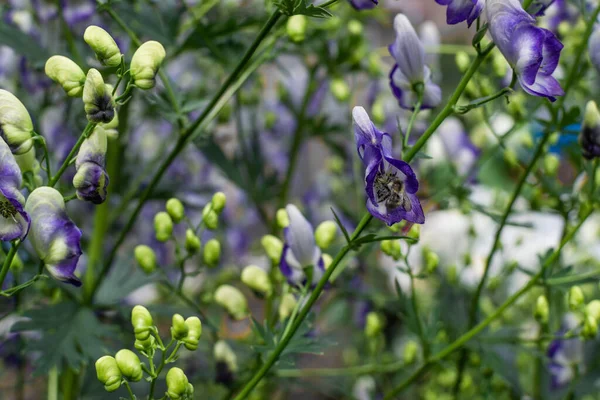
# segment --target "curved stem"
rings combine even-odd
[[[5,259],[1,270],[0,271],[0,291],[1,289],[4,281],[9,270],[13,260],[16,255],[18,248],[20,244],[20,241],[15,241],[12,245],[10,250]]]
[[[423,354],[423,359],[427,359],[430,355],[430,351],[429,344],[425,335],[423,325],[419,311],[415,283],[415,278],[412,270],[409,266],[408,273],[410,278],[411,292],[411,301],[413,309],[414,316],[416,321],[417,328],[417,332],[421,343]]]
[[[48,186],[54,187],[70,164],[73,159],[76,155],[79,149],[85,140],[93,130],[96,124],[89,121],[88,123],[78,140],[71,150],[69,154],[57,172],[55,176],[50,179]]]

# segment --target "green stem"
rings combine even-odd
[[[56,366],[55,366],[50,369],[50,370],[48,374],[48,391],[47,400],[58,400],[58,370]]]
[[[550,257],[548,257],[537,274],[533,276],[529,282],[511,296],[489,316],[469,331],[465,333],[452,343],[426,361],[406,379],[391,391],[385,395],[384,400],[391,400],[397,398],[398,394],[409,386],[431,368],[435,364],[439,362],[463,346],[474,337],[500,316],[523,295],[536,285],[538,281],[542,278],[547,268],[557,260],[566,244],[570,241],[593,211],[591,206],[589,211],[585,213],[578,224],[565,236],[558,249],[554,251]]]
[[[167,350],[172,344],[173,342],[173,338],[168,345],[161,350],[161,362],[156,371],[156,373],[151,382],[150,391],[148,397],[149,400],[153,400],[154,393],[156,382],[161,372],[165,365],[166,358],[165,358]],[[160,335],[157,335],[157,338],[160,339]]]
[[[410,278],[411,292],[412,293],[411,298],[412,307],[416,322],[418,335],[421,343],[423,354],[423,359],[427,359],[430,355],[430,351],[429,344],[425,335],[422,321],[420,315],[418,305],[417,294],[415,284],[415,278],[411,268],[408,268],[408,273]]]
[[[129,384],[125,379],[123,382],[128,392],[131,399],[133,400],[137,399],[136,398]]]
[[[407,149],[409,139],[414,123],[419,112],[421,110],[423,97],[423,86],[421,83],[418,92],[418,99],[413,111],[410,119],[408,123],[407,128],[403,140],[403,145],[402,150]]]
[[[246,384],[241,391],[235,398],[235,400],[241,400],[246,398],[252,390],[262,379],[279,358],[282,353],[308,314],[313,305],[319,297],[330,277],[347,253],[352,248],[348,245],[342,248],[317,284],[306,303],[295,320],[289,331],[282,339],[260,368]],[[353,233],[351,237],[351,241],[357,239],[373,218],[368,212],[362,219]]]
[[[72,160],[76,155],[79,149],[85,140],[93,130],[96,124],[91,122],[88,123],[78,140],[71,150],[69,154],[57,172],[55,176],[50,179],[48,186],[50,187],[54,187],[70,164]]]
[[[553,286],[567,284],[584,280],[589,279],[597,278],[600,274],[600,269],[596,269],[590,271],[575,275],[571,275],[557,278],[553,278],[547,279],[545,283],[549,286]]]
[[[3,264],[2,269],[0,272],[0,289],[2,288],[4,281],[9,270],[13,260],[17,253],[18,248],[20,244],[20,241],[15,241],[12,245],[10,250],[5,259]]]
[[[498,98],[508,94],[514,90],[510,87],[506,87],[491,95],[477,99],[473,101],[466,105],[459,105],[455,106],[455,112],[459,114],[464,114],[474,109],[482,106]]]
[[[533,400],[542,400],[542,376],[544,364],[544,337],[548,331],[548,323],[541,323],[539,326],[540,331],[536,345],[538,353],[535,359],[533,381]]]
[[[387,364],[369,364],[344,368],[326,368],[292,369],[281,369],[276,372],[277,376],[287,378],[310,377],[326,377],[349,376],[356,376],[374,374],[394,372],[406,366],[402,360]]]

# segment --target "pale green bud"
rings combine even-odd
[[[36,152],[34,147],[31,147],[30,150],[23,154],[15,154],[15,159],[20,169],[23,174],[30,172],[34,175],[38,174],[40,170],[40,165],[36,157]]]
[[[219,214],[220,214],[226,205],[226,197],[225,193],[221,192],[216,192],[213,196],[211,202],[213,211],[214,211]]]
[[[97,375],[97,379],[103,384],[106,391],[112,392],[118,389],[121,385],[122,375],[120,370],[115,359],[111,356],[103,356],[96,361],[95,366]]]
[[[213,351],[214,358],[218,362],[224,362],[228,367],[231,372],[236,372],[238,369],[237,360],[237,356],[225,340],[220,340],[215,343]]]
[[[213,230],[217,228],[219,220],[218,215],[213,209],[213,208],[212,204],[207,204],[204,208],[202,214],[204,225],[205,225],[207,229]]]
[[[587,304],[585,310],[585,314],[592,316],[597,322],[600,318],[600,300],[593,300]]]
[[[579,286],[572,286],[568,293],[568,301],[569,307],[572,311],[576,311],[580,309],[580,308],[585,302],[584,296],[583,292]]]
[[[240,290],[233,286],[225,284],[218,287],[214,295],[215,302],[226,309],[226,310],[233,319],[238,320],[244,319],[248,314],[248,306],[246,298]]]
[[[418,240],[420,239],[420,229],[421,231],[420,225],[416,224],[413,224],[410,229],[407,236],[413,239]]]
[[[115,359],[120,371],[125,378],[131,381],[137,382],[142,379],[143,373],[140,359],[135,353],[130,350],[126,349],[122,349],[115,355]]]
[[[149,274],[153,272],[156,268],[157,264],[156,255],[153,249],[148,246],[144,245],[137,245],[134,251],[134,255],[137,262],[140,267],[145,273]]]
[[[410,364],[415,363],[418,352],[418,346],[416,342],[412,340],[409,340],[405,345],[403,351],[403,359],[406,364]]]
[[[185,212],[183,204],[180,200],[175,198],[172,198],[167,201],[166,206],[166,210],[170,217],[172,218],[173,222],[178,223],[182,221],[185,216]]]
[[[379,76],[381,73],[382,68],[381,67],[381,59],[379,55],[375,52],[371,52],[368,57],[368,66],[367,66],[369,74],[373,76]]]
[[[333,260],[332,256],[326,253],[322,253],[322,258],[325,270],[327,270],[331,265],[333,261]]]
[[[384,316],[377,312],[369,312],[366,317],[365,332],[366,337],[374,337],[380,334],[383,330],[386,324],[386,320]]]
[[[135,52],[132,58],[130,69],[130,75],[135,85],[139,88],[145,90],[153,88],[155,85],[155,76],[166,55],[165,49],[159,42],[153,41],[149,41],[142,44]]]
[[[456,53],[455,60],[457,66],[460,72],[462,73],[466,72],[469,67],[471,62],[470,59],[469,55],[465,52],[464,51],[460,51]]]
[[[288,318],[296,307],[297,301],[294,295],[290,293],[286,293],[282,298],[278,310],[279,317],[282,321]]]
[[[201,242],[200,238],[196,235],[192,229],[187,229],[186,232],[185,247],[188,252],[192,254],[194,254],[201,249]]]
[[[374,103],[372,107],[371,114],[373,120],[376,124],[381,125],[385,123],[386,115],[385,116],[385,111],[382,99],[377,99]]]
[[[174,367],[169,370],[166,376],[167,392],[168,397],[173,400],[186,399],[189,394],[189,382],[187,377],[184,372],[180,368]]]
[[[161,242],[166,242],[171,238],[173,231],[173,222],[170,216],[167,212],[160,212],[155,215],[154,222],[154,227],[155,231],[156,239]]]
[[[118,136],[119,119],[117,111],[115,110],[114,116],[113,118],[109,123],[97,125],[95,129],[103,129],[106,135],[109,139],[116,139]],[[112,90],[110,90],[110,93],[112,93]],[[107,87],[109,86],[108,84]]]
[[[136,349],[141,352],[147,352],[151,349],[155,347],[156,341],[156,340],[153,336],[149,336],[144,340],[135,339],[134,345],[135,349]]]
[[[586,105],[584,117],[584,121],[583,123],[585,127],[591,128],[600,126],[600,112],[595,101],[589,101]]]
[[[347,102],[350,97],[350,89],[347,83],[343,79],[339,78],[336,78],[331,81],[330,88],[331,92],[336,99],[341,102]]]
[[[280,261],[283,249],[283,245],[282,241],[278,238],[272,235],[266,235],[261,238],[261,243],[270,260],[275,264],[278,264]]]
[[[540,295],[537,299],[535,308],[534,313],[534,318],[541,323],[544,324],[548,322],[549,312],[549,304],[547,299],[544,295]]]
[[[206,265],[210,267],[216,267],[220,261],[221,247],[220,242],[216,239],[210,239],[205,245],[203,251],[203,260]]]
[[[581,332],[581,336],[585,339],[594,339],[598,333],[598,329],[597,320],[590,315],[586,315],[585,318],[583,327]]]
[[[33,124],[30,116],[26,108],[16,96],[6,90],[0,89],[0,138],[4,140],[9,147],[12,153],[17,155],[27,153],[33,146],[32,134],[33,132]]]
[[[292,41],[297,43],[302,42],[305,38],[307,24],[307,20],[306,16],[302,15],[294,15],[289,17],[286,25],[286,31],[288,35]]]
[[[278,227],[282,229],[286,228],[289,224],[289,217],[286,210],[284,209],[279,209],[276,214],[276,219]]]
[[[84,40],[90,47],[93,50],[101,64],[110,67],[118,67],[121,63],[121,52],[115,41],[109,33],[103,29],[95,25],[91,25],[84,31]]]
[[[185,323],[184,318],[179,314],[174,314],[172,318],[171,335],[176,340],[180,340],[186,337],[188,333],[188,327]]]
[[[560,159],[557,155],[553,154],[548,154],[544,157],[543,161],[543,165],[544,171],[547,175],[554,176],[555,176],[558,170],[560,163]]]
[[[402,252],[400,242],[397,240],[383,240],[380,245],[382,252],[387,255],[391,257],[395,260],[399,260],[402,256]]]
[[[83,93],[84,85],[86,80],[86,76],[82,69],[73,61],[66,57],[57,55],[49,58],[45,65],[45,72],[48,77],[63,87],[68,96],[73,97],[80,97]]]
[[[201,336],[202,332],[202,325],[200,319],[197,317],[193,316],[185,319],[185,324],[188,330],[186,337],[183,339],[184,345],[187,349],[191,351],[195,351],[198,347],[199,340]]]
[[[347,25],[349,33],[354,36],[358,36],[362,34],[363,32],[363,26],[361,22],[357,20],[350,20]]]
[[[102,76],[98,70],[91,68],[88,72],[85,82],[83,93],[83,101],[87,119],[91,122],[98,123],[110,123],[114,117],[114,111],[115,107],[111,91],[105,84]]]
[[[254,265],[249,266],[245,267],[241,274],[241,281],[245,284],[251,289],[265,296],[269,297],[272,291],[272,287],[271,282],[268,275],[266,271],[259,267]]]
[[[337,231],[337,226],[335,222],[331,221],[325,221],[318,225],[315,231],[315,240],[317,245],[322,249],[327,249],[332,243],[335,239]]]
[[[426,272],[429,274],[434,273],[437,268],[439,264],[439,258],[437,254],[428,248],[426,246],[423,251],[423,255],[424,259]]]
[[[151,315],[148,310],[144,307],[140,305],[136,305],[132,310],[131,318],[135,336],[137,340],[145,341],[148,338],[153,327],[153,320]]]

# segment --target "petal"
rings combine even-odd
[[[543,61],[543,47],[545,36],[543,30],[532,25],[523,25],[514,31],[514,44],[518,57],[515,66],[516,71],[523,81],[529,84],[533,84]]]
[[[543,46],[543,61],[541,67],[541,72],[547,75],[552,74],[555,70],[558,64],[560,58],[560,54],[564,46],[552,32],[543,28],[543,31],[545,35]]]
[[[300,265],[291,252],[289,247],[286,243],[282,252],[282,256],[280,262],[280,271],[286,278],[289,283],[297,286],[300,285],[305,278],[305,275]]]
[[[548,98],[551,102],[556,100],[555,96],[560,96],[564,95],[564,92],[557,80],[551,75],[546,75],[538,74],[536,81],[532,84],[527,84],[519,79],[519,81],[523,89],[528,93],[532,95]]]
[[[380,139],[381,133],[377,131],[370,119],[366,111],[363,107],[355,106],[352,111],[353,120],[354,124],[355,138],[358,147],[366,144],[377,145]]]
[[[318,249],[315,242],[313,227],[300,212],[296,206],[289,204],[286,208],[290,222],[284,233],[286,243],[290,248],[290,250],[295,258],[302,267],[307,266],[312,264],[314,259],[315,249]]]
[[[394,43],[390,48],[392,55],[395,59],[398,66],[402,72],[407,78],[409,82],[413,83],[423,81],[423,72],[425,64],[425,53],[421,42],[411,23],[406,16],[402,14],[397,14],[394,20],[394,29],[396,33],[396,39]]]
[[[425,84],[423,96],[423,100],[422,109],[428,109],[437,107],[441,103],[442,95],[441,88],[437,85],[430,81]]]
[[[386,157],[385,160],[394,167],[401,172],[404,176],[403,180],[405,185],[405,189],[407,193],[412,194],[416,193],[418,191],[419,185],[418,181],[414,172],[408,163],[404,162],[405,161],[395,159],[390,157]]]

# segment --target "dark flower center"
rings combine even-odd
[[[14,217],[17,213],[17,211],[14,205],[8,201],[6,200],[0,199],[0,215],[5,218],[9,218],[9,217],[14,219]]]
[[[377,202],[383,202],[388,210],[393,210],[400,207],[406,211],[412,211],[412,204],[405,190],[404,182],[398,177],[397,177],[395,172],[388,172],[386,173],[378,172],[375,178],[374,185],[375,194]]]

